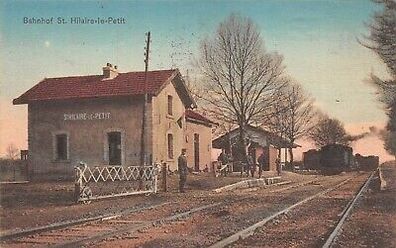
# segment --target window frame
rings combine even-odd
[[[167,115],[169,116],[173,116],[173,97],[172,95],[168,95],[167,98]]]
[[[70,136],[69,132],[65,131],[58,131],[52,133],[53,145],[52,150],[53,148],[53,161],[58,162],[68,162],[70,159]],[[64,148],[65,150],[65,157],[60,157],[59,154],[59,148],[58,137],[60,137],[61,136],[65,136],[66,139],[65,140],[66,143]]]
[[[167,151],[168,159],[174,159],[174,143],[173,134],[171,133],[167,133]]]
[[[103,162],[108,165],[110,161],[109,160],[109,152],[108,133],[115,132],[120,132],[121,134],[121,165],[124,165],[126,162],[126,156],[125,152],[126,146],[126,133],[124,129],[120,128],[108,128],[103,131]]]

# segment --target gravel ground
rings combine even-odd
[[[224,204],[214,209],[196,213],[185,219],[151,228],[138,233],[134,233],[126,234],[121,237],[108,239],[103,242],[91,244],[92,247],[205,247],[259,221],[269,215],[308,196],[320,191],[329,186],[336,184],[350,175],[321,178],[321,182],[313,183],[303,187],[291,189],[282,193],[270,193],[270,188],[262,189],[252,192],[239,193],[235,194],[223,194],[213,195],[213,200],[224,202]],[[222,197],[222,199],[216,199],[216,197]]]
[[[158,203],[167,203],[166,205],[104,222],[89,223],[63,230],[57,230],[21,239],[15,243],[2,243],[0,247],[33,247],[51,243],[55,239],[62,239],[77,232],[94,234],[107,229],[111,226],[119,228],[121,223],[151,221],[212,203],[223,203],[216,207],[195,213],[187,217],[153,226],[135,232],[116,235],[103,241],[86,245],[92,247],[205,247],[233,234],[298,201],[334,185],[353,175],[358,175],[351,181],[325,196],[315,199],[272,221],[256,231],[254,235],[232,245],[232,247],[320,247],[331,231],[339,217],[338,215],[367,176],[367,173],[348,173],[332,176],[308,176],[285,172],[282,177],[282,181],[291,181],[290,185],[272,186],[250,190],[237,190],[230,192],[214,193],[212,189],[247,179],[239,177],[215,178],[208,175],[190,175],[186,194],[177,193],[177,175],[169,176],[169,191],[149,196],[135,196],[96,201],[88,205],[73,204],[73,185],[65,183],[32,183],[25,185],[1,185],[1,217],[3,230],[19,227],[29,227],[46,224],[61,220],[69,220]],[[395,190],[379,191],[379,179],[375,178],[366,194],[352,213],[335,247],[395,247],[396,213],[395,202],[396,194]],[[312,182],[301,187],[289,188],[303,182]]]
[[[162,192],[148,196],[134,196],[122,197],[95,201],[87,205],[75,203],[73,198],[74,186],[74,182],[32,182],[25,184],[6,184],[0,185],[0,232],[35,227],[63,221],[68,221],[83,218],[91,217],[103,214],[112,213],[131,208],[140,207],[167,202],[189,201],[195,198],[209,198],[212,193],[212,189],[231,184],[248,178],[237,175],[226,177],[213,178],[209,173],[204,173],[199,175],[194,175],[190,174],[187,181],[187,194],[180,194],[177,189],[178,181],[178,175],[175,174],[168,177],[168,192]],[[289,180],[297,182],[309,180],[314,176],[304,176],[292,173],[284,173],[283,180]],[[266,172],[265,176],[272,176],[276,173],[270,172]]]
[[[358,190],[367,177],[367,174],[356,177],[332,192],[308,202],[284,215],[280,216],[264,226],[256,230],[253,235],[230,246],[231,247],[304,247],[321,247],[336,224],[340,214],[348,202]]]
[[[334,247],[396,247],[396,187],[391,187],[387,190],[381,191],[379,178],[377,176],[369,186],[369,190],[364,194],[362,199],[357,206],[352,212],[351,216],[347,220],[341,233]],[[395,186],[396,178],[396,166],[394,162],[392,165],[388,165],[392,171],[387,178]]]

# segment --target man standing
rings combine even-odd
[[[265,155],[263,151],[259,157],[258,156],[259,172],[259,177],[260,179],[262,175],[262,171],[266,162]]]
[[[188,171],[186,153],[186,149],[182,149],[181,151],[181,155],[178,158],[178,167],[180,179],[179,182],[179,190],[182,194],[183,193],[185,192],[184,188],[187,178]]]
[[[282,166],[280,160],[280,158],[278,157],[275,162],[276,164],[276,168],[278,176],[280,176],[282,172]]]
[[[220,165],[220,168],[219,169],[223,168],[223,166],[228,164],[228,160],[227,153],[226,155],[223,149],[222,151],[218,157],[218,161]],[[228,168],[224,168],[221,172],[222,175],[225,176],[226,176]]]
[[[256,169],[256,162],[251,154],[249,154],[248,157],[248,163],[252,178],[253,176],[254,178],[254,176]],[[249,174],[248,175],[249,177]]]

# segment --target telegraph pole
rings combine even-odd
[[[144,98],[143,107],[142,120],[142,124],[141,131],[142,129],[141,136],[141,145],[140,162],[141,166],[145,166],[147,164],[146,147],[146,113],[148,97],[147,91],[148,75],[149,57],[151,37],[150,36],[150,32],[146,33],[147,38],[146,41],[145,54],[144,52],[145,57],[144,64],[145,62],[144,83]]]

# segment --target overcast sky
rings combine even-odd
[[[249,17],[258,25],[267,50],[283,54],[288,74],[297,81],[316,99],[316,103],[323,111],[345,123],[349,131],[356,133],[367,130],[372,125],[382,127],[386,121],[386,117],[375,97],[375,90],[365,82],[372,72],[382,77],[386,77],[386,70],[374,53],[360,45],[357,41],[367,34],[365,23],[369,22],[377,6],[369,0],[326,0],[210,1],[65,1],[61,3],[57,1],[1,1],[0,12],[1,43],[0,52],[1,69],[0,128],[0,154],[4,152],[4,147],[12,141],[20,147],[26,146],[26,106],[11,106],[11,100],[17,97],[45,77],[54,77],[76,75],[100,74],[102,66],[108,61],[119,66],[119,71],[144,70],[143,53],[145,32],[152,31],[152,45],[150,69],[164,69],[177,66],[184,72],[190,67],[189,59],[197,55],[200,40],[214,32],[218,24],[233,12]],[[70,24],[70,17],[105,18],[125,18],[125,24]],[[24,17],[31,18],[54,18],[53,24],[24,24]],[[381,156],[386,156],[379,141],[376,147]],[[56,24],[57,17],[64,18],[67,24]]]

